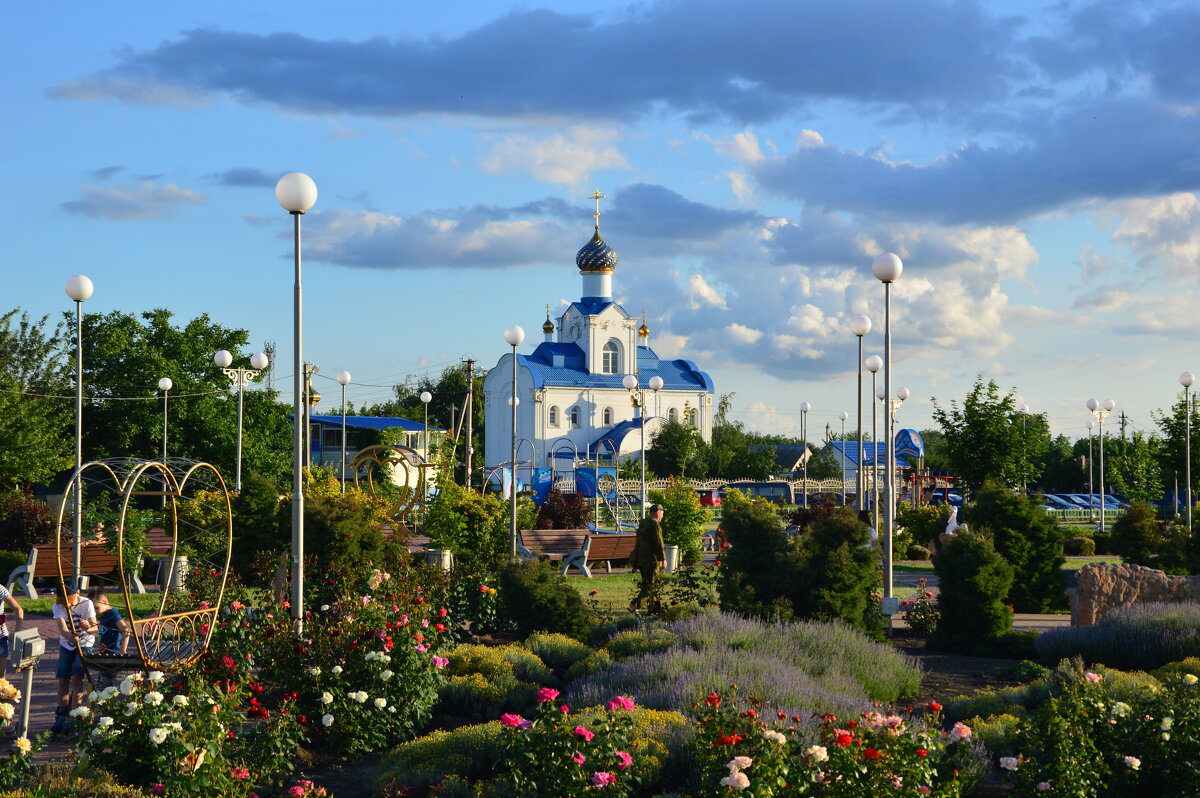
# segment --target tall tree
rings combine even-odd
[[[70,399],[70,381],[69,339],[64,323],[51,329],[47,316],[33,322],[26,313],[15,309],[0,317],[0,442],[0,488],[43,482],[72,465],[73,437],[70,429],[74,403]]]
[[[667,420],[653,436],[653,442],[646,453],[648,469],[661,476],[692,477],[705,477],[707,470],[706,445],[698,430],[693,426],[678,420]]]
[[[1161,470],[1165,482],[1172,485],[1178,480],[1180,491],[1180,501],[1184,502],[1186,495],[1186,420],[1183,397],[1181,394],[1177,401],[1172,404],[1168,412],[1156,412],[1152,414],[1163,435],[1158,453]],[[1190,448],[1193,497],[1200,498],[1200,413],[1196,413],[1197,406],[1193,404],[1191,422],[1191,435]]]
[[[981,375],[961,404],[951,401],[948,407],[942,407],[934,398],[934,416],[945,437],[945,456],[950,468],[970,488],[977,489],[987,480],[995,480],[1010,488],[1036,484],[1042,470],[1042,455],[1048,443],[1048,427],[1044,416],[1023,414],[1017,411],[1013,397],[1016,391],[1003,395],[994,379],[985,384]]]
[[[1130,440],[1113,441],[1113,447],[1106,446],[1106,459],[1112,453],[1116,456],[1106,463],[1107,480],[1113,491],[1128,501],[1148,504],[1161,500],[1164,493],[1159,451],[1162,442],[1157,438],[1138,431],[1133,434]]]

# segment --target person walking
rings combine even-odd
[[[648,603],[654,600],[654,593],[660,568],[665,568],[665,552],[661,526],[664,510],[660,504],[652,504],[638,527],[634,549],[630,559],[631,566],[640,572],[641,577],[639,591],[630,606],[631,611],[646,609]]]

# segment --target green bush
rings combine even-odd
[[[460,645],[449,653],[450,662],[445,669],[447,675],[456,676],[477,673],[489,679],[496,679],[508,676],[528,683],[556,686],[557,682],[552,672],[539,657],[529,651],[517,646]]]
[[[12,551],[0,551],[0,579],[6,579],[13,569],[25,565],[28,559],[28,551],[24,552]]]
[[[957,534],[934,558],[934,566],[939,579],[939,607],[941,615],[937,628],[930,639],[930,646],[937,648],[975,653],[980,645],[1000,637],[1012,627],[1011,609],[1003,603],[1013,582],[1013,568],[995,550],[991,541],[977,533]]]
[[[46,504],[25,491],[19,490],[10,490],[0,494],[0,538],[7,549],[24,552],[26,556],[34,544],[50,543],[54,541],[57,521]]]
[[[1160,682],[1166,682],[1172,679],[1177,678],[1185,674],[1200,674],[1200,657],[1189,657],[1182,660],[1164,665],[1154,670],[1149,674]]]
[[[503,712],[521,712],[535,701],[537,685],[519,681],[510,675],[487,678],[478,673],[468,673],[461,676],[451,676],[449,680],[438,692],[438,710],[443,713],[464,717],[477,721],[496,716]]]
[[[593,649],[580,641],[562,634],[552,633],[533,634],[521,644],[561,677],[575,664],[593,654]]]
[[[1019,583],[1010,584],[1007,600],[1018,612],[1042,613],[1052,609],[1065,609],[1067,605],[1064,576],[1061,569],[1064,563],[1062,539],[1057,522],[1044,511],[1037,500],[1016,495],[1009,489],[996,483],[989,483],[974,494],[974,501],[967,509],[967,517],[972,527],[985,528],[991,532],[995,550],[1022,576]]]
[[[615,660],[621,660],[652,653],[657,653],[668,649],[678,641],[678,636],[666,629],[658,628],[648,628],[622,632],[618,634],[604,646],[604,650]]]
[[[907,534],[915,545],[931,548],[938,535],[945,531],[951,510],[948,505],[915,507],[906,502],[900,502],[896,518],[896,525]],[[908,559],[921,559],[913,556]]]
[[[499,572],[500,594],[505,614],[515,625],[519,634],[526,637],[536,632],[555,632],[582,640],[587,639],[590,626],[588,610],[580,593],[563,579],[549,563],[533,560],[507,563]]]
[[[577,679],[591,675],[610,666],[615,661],[607,651],[601,650],[592,653],[586,658],[575,663],[568,669],[563,678],[564,683],[569,683]]]
[[[1110,544],[1114,553],[1122,557],[1126,562],[1153,567],[1157,567],[1155,560],[1162,537],[1159,521],[1153,508],[1143,502],[1134,502],[1113,525]]]
[[[1021,720],[1026,715],[1000,714],[986,717],[971,717],[964,721],[972,730],[973,736],[981,741],[994,756],[1007,756],[1016,754],[1015,734]]]
[[[1064,554],[1070,556],[1093,556],[1096,552],[1096,542],[1092,538],[1080,536],[1067,539],[1064,543]]]
[[[650,491],[649,499],[664,506],[664,516],[661,522],[664,544],[680,546],[681,562],[686,565],[694,565],[702,561],[702,542],[703,528],[709,517],[708,510],[700,505],[698,493],[687,482],[671,478],[665,491]]]
[[[926,561],[930,560],[932,554],[930,549],[924,546],[913,544],[908,547],[906,551],[906,559],[917,561]]]

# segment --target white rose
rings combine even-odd
[[[152,729],[149,733],[149,739],[153,744],[158,745],[165,741],[169,733],[167,729],[159,727]]]
[[[308,675],[316,677],[321,675],[321,669],[318,667],[314,667],[307,670]]]
[[[388,681],[394,674],[391,670],[384,670],[380,675],[381,680]]]
[[[320,698],[321,703],[328,705],[334,701],[332,694],[326,691],[327,692],[323,692]]]
[[[334,716],[330,714],[326,714],[322,716],[321,722],[323,726],[328,727],[332,725],[334,721]]]
[[[130,716],[134,714],[138,711],[139,705],[135,702],[130,702],[125,705],[124,716]]]
[[[382,709],[386,707],[387,703],[386,699],[382,698],[377,698],[373,701],[376,708]]]
[[[321,611],[327,611],[331,608],[329,604],[322,604],[320,608]]]
[[[340,666],[333,666],[331,669],[331,673],[335,674],[335,675],[343,673],[343,668]]]
[[[98,719],[97,724],[99,728],[104,729],[110,727],[114,722],[114,718],[107,716],[103,716]]]
[[[150,672],[148,676],[149,680],[153,683],[158,683],[164,681],[165,675],[163,672],[155,670]]]
[[[91,710],[86,706],[78,706],[70,711],[69,716],[76,718],[88,717],[91,713]]]
[[[176,694],[172,699],[172,703],[178,706],[184,706],[188,705],[188,699],[186,695],[180,694]]]
[[[155,705],[161,704],[164,698],[163,694],[156,691],[151,691],[146,694],[143,700],[146,704]]]
[[[819,745],[814,745],[807,749],[806,753],[813,758],[815,762],[825,762],[828,758],[827,748]]]
[[[1000,768],[1011,771],[1017,771],[1019,764],[1019,760],[1015,757],[1001,757],[999,760]]]
[[[119,692],[123,695],[129,696],[135,688],[135,684],[132,678],[126,678],[121,683],[119,687]]]
[[[100,700],[100,694],[96,691],[92,690],[88,695],[88,699],[89,703],[95,703]]]
[[[111,685],[103,689],[100,697],[101,701],[109,700],[119,693],[117,687]]]

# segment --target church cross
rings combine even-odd
[[[606,198],[606,195],[601,194],[598,189],[595,189],[593,194],[586,198],[594,200],[596,205],[596,208],[594,216],[596,229],[598,232],[599,226],[599,219],[601,214],[600,207],[600,200]]]

